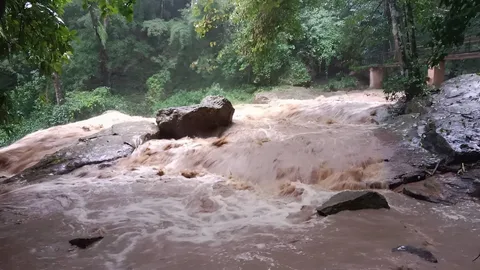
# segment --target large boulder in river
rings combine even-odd
[[[157,126],[153,123],[148,121],[137,121],[133,122],[126,122],[113,125],[112,127],[90,136],[79,139],[77,143],[71,145],[43,158],[35,165],[27,169],[21,173],[6,180],[6,183],[24,180],[29,181],[39,180],[50,175],[60,175],[68,173],[87,165],[99,164],[105,162],[113,161],[131,154],[139,145],[148,140],[156,138],[158,130]]]
[[[428,123],[420,128],[424,128],[422,141],[422,145],[428,150],[447,157],[449,161],[454,163],[467,162],[474,162],[480,159],[480,76],[473,74],[463,75],[445,82],[441,89],[440,93],[434,95],[432,109],[427,115]]]
[[[333,196],[321,206],[317,208],[317,213],[321,216],[327,216],[335,214],[344,211],[351,211],[369,209],[390,209],[389,205],[387,201],[384,196],[376,192],[370,191],[344,191]]]
[[[190,137],[199,137],[210,136],[220,128],[228,127],[232,122],[233,115],[235,111],[231,102],[225,98],[220,96],[208,96],[201,101],[201,103],[197,105],[169,108],[159,110],[156,117],[156,121],[159,129],[159,138],[178,139],[189,136]]]

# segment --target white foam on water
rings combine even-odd
[[[431,210],[435,213],[442,218],[446,220],[460,221],[467,222],[480,223],[480,218],[475,218],[471,213],[471,209],[475,209],[478,208],[478,203],[474,202],[461,202],[454,206],[438,205],[432,207]]]
[[[229,179],[216,175],[210,174],[192,179],[188,179],[178,176],[170,176],[158,177],[154,168],[140,168],[135,171],[117,175],[109,179],[99,179],[92,177],[72,180],[73,176],[65,176],[54,181],[37,184],[11,192],[7,195],[21,204],[15,206],[22,211],[31,212],[44,216],[56,212],[61,213],[73,222],[79,224],[82,231],[94,228],[102,228],[106,236],[114,236],[115,241],[107,246],[108,253],[102,255],[107,269],[117,269],[123,265],[129,254],[138,253],[139,244],[150,242],[157,243],[165,239],[170,241],[217,245],[232,241],[243,241],[251,238],[268,236],[271,231],[285,229],[303,231],[324,221],[317,219],[294,224],[286,217],[291,213],[299,211],[303,205],[317,205],[329,198],[334,193],[317,190],[312,186],[295,182],[296,188],[303,188],[303,194],[298,198],[280,196],[259,190],[237,190],[227,184]],[[266,245],[258,244],[257,249],[264,249]],[[261,260],[266,259],[259,255],[254,258]]]

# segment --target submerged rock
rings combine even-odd
[[[317,208],[317,213],[321,216],[325,216],[332,215],[338,213],[342,211],[351,211],[369,209],[390,209],[389,205],[387,201],[384,196],[376,192],[370,191],[345,191],[335,195],[326,202],[321,206]]]
[[[479,108],[480,100],[480,76],[473,74],[463,75],[445,82],[439,93],[433,96],[433,103],[432,110],[426,115],[429,121],[427,125],[419,127],[426,129],[423,131],[422,144],[427,150],[435,152],[441,155],[447,155],[450,163],[473,162],[480,160],[480,112]]]
[[[78,247],[82,249],[85,249],[97,242],[103,239],[105,237],[100,236],[99,237],[87,238],[79,238],[73,239],[69,241],[70,244]]]
[[[105,162],[113,161],[131,154],[138,145],[155,137],[158,130],[154,123],[144,121],[126,122],[114,125],[110,128],[88,137],[82,138],[75,144],[62,149],[51,155],[45,156],[40,162],[19,174],[6,180],[6,183],[24,180],[29,181],[33,181],[49,175],[60,175],[68,173],[86,165],[99,164]]]
[[[201,103],[197,105],[169,108],[159,110],[156,117],[156,122],[160,131],[159,134],[160,138],[178,139],[189,136],[194,137],[210,136],[214,132],[218,130],[218,128],[227,127],[232,124],[232,120],[235,110],[230,101],[223,97],[219,96],[208,96],[201,101]]]
[[[425,260],[429,262],[436,263],[438,263],[438,261],[434,255],[429,251],[428,250],[407,245],[403,245],[392,249],[392,252],[406,252],[411,254],[416,255]]]
[[[437,190],[432,184],[431,186],[426,183],[428,182],[423,182],[422,185],[410,185],[403,188],[402,192],[403,194],[415,199],[434,203],[439,203],[445,200],[442,196],[442,195],[441,191],[437,188]]]

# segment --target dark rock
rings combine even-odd
[[[348,210],[350,211],[368,209],[390,209],[389,205],[387,201],[384,196],[376,192],[370,191],[345,191],[335,195],[326,202],[321,206],[317,208],[317,213],[321,216],[326,216],[335,214],[344,211]]]
[[[424,114],[428,113],[429,109],[432,105],[432,101],[427,97],[414,97],[413,99],[405,103],[404,113],[407,114],[415,113]]]
[[[394,180],[390,181],[389,185],[389,189],[394,189],[402,185],[404,185],[410,183],[418,182],[426,179],[427,173],[424,171],[417,170],[419,171],[414,171],[397,176]]]
[[[85,249],[97,242],[103,239],[105,237],[100,236],[99,237],[89,238],[77,238],[69,241],[70,244],[78,247],[82,249]]]
[[[404,194],[415,199],[435,203],[439,203],[449,205],[455,204],[461,201],[471,201],[480,198],[479,195],[480,182],[477,180],[480,173],[478,170],[473,170],[461,175],[450,173],[432,176],[421,182],[412,183],[404,185],[401,191]]]
[[[472,189],[467,193],[472,197],[478,199],[480,199],[480,180],[476,179],[475,178],[472,182]]]
[[[223,97],[217,96],[206,96],[199,105],[186,106],[162,109],[157,113],[156,120],[159,130],[159,137],[167,139],[179,139],[187,136],[194,137],[201,137],[210,136],[220,128],[224,128],[231,125],[233,116],[235,110],[230,101]]]
[[[433,110],[426,115],[430,122],[425,127],[422,139],[422,145],[428,150],[441,155],[447,155],[449,163],[468,163],[480,160],[480,111],[478,107],[480,100],[480,76],[473,74],[463,75],[445,82],[441,89],[440,93],[433,96]]]
[[[418,256],[426,261],[433,263],[438,263],[438,261],[434,255],[429,251],[425,249],[421,248],[414,247],[409,245],[403,245],[392,249],[392,252],[406,252]]]
[[[114,125],[110,128],[88,137],[82,138],[75,144],[60,150],[51,155],[45,156],[40,162],[21,173],[6,180],[5,183],[7,183],[24,180],[28,181],[32,181],[40,179],[49,175],[60,175],[68,173],[87,165],[99,164],[106,162],[113,161],[131,154],[137,146],[144,142],[157,136],[158,129],[155,124],[144,121],[138,121],[136,122],[127,122]]]
[[[440,194],[433,194],[435,193],[439,193],[438,191],[436,192],[427,188],[421,188],[423,187],[416,185],[418,186],[408,186],[403,188],[402,192],[403,194],[413,198],[419,200],[435,203],[439,203],[443,200],[440,198]]]
[[[446,158],[453,157],[455,154],[455,152],[445,138],[441,135],[437,133],[437,129],[435,124],[433,121],[429,121],[424,127],[424,133],[421,139],[422,146],[427,150],[433,153]]]

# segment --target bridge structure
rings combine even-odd
[[[480,38],[476,37],[470,37],[465,39],[464,43],[460,46],[453,48],[450,52],[437,66],[428,68],[427,80],[427,84],[439,87],[445,80],[445,66],[446,61],[450,61],[470,59],[480,59]],[[385,74],[385,69],[400,66],[398,62],[395,59],[395,54],[392,50],[387,52],[377,53],[365,60],[361,65],[369,67],[370,77],[370,88],[375,89],[381,89],[383,86],[383,82]],[[423,47],[419,47],[418,52],[421,57],[428,54],[428,48]],[[426,60],[424,65],[427,65]]]

